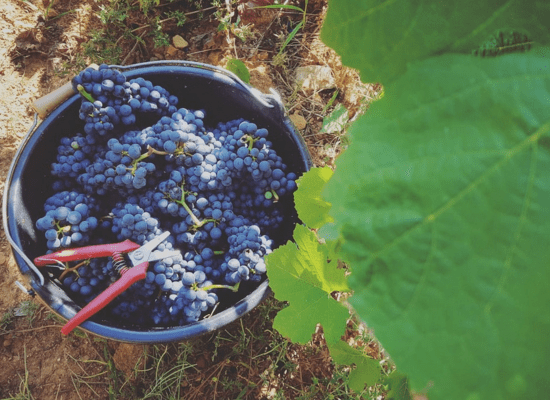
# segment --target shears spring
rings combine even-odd
[[[128,271],[129,269],[122,253],[118,252],[114,252],[111,258],[112,260],[113,267],[117,272],[120,275],[122,275]]]

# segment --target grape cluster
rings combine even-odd
[[[95,98],[82,100],[80,116],[85,122],[84,133],[62,138],[51,171],[53,177],[62,180],[64,189],[47,200],[44,209],[47,214],[36,222],[37,228],[45,232],[48,250],[129,239],[141,246],[168,230],[172,234],[157,247],[157,251],[178,249],[180,254],[152,262],[144,280],[137,282],[112,302],[105,312],[134,324],[179,325],[196,321],[213,309],[228,289],[236,290],[241,282],[257,283],[265,278],[266,266],[264,259],[276,246],[271,237],[276,234],[284,219],[282,206],[295,190],[297,176],[274,149],[268,130],[242,118],[219,123],[213,127],[205,125],[206,111],[175,107],[178,99],[142,78],[126,81],[125,75],[102,65],[99,70],[84,70],[73,80],[73,84]],[[96,259],[67,267],[60,281],[78,301],[87,302],[118,278],[119,260]],[[140,124],[142,114],[155,115],[156,121]],[[90,114],[102,121],[89,121]],[[59,189],[60,183],[55,183],[51,190]]]
[[[47,242],[47,249],[52,250],[74,246],[83,245],[89,242],[90,236],[98,226],[98,221],[95,215],[98,210],[98,207],[93,197],[74,191],[63,191],[55,194],[47,199],[44,205],[45,216],[39,218],[36,222],[36,228],[43,232]]]
[[[266,235],[262,235],[260,228],[256,225],[243,225],[239,226],[234,226],[228,229],[229,236],[228,241],[230,248],[225,258],[225,262],[222,266],[222,270],[227,271],[225,275],[225,281],[230,284],[238,283],[242,280],[246,280],[259,281],[266,270],[265,263],[263,257],[271,252],[273,247],[273,242]]]
[[[150,213],[146,212],[138,205],[130,203],[123,204],[119,203],[111,210],[112,218],[112,231],[120,241],[129,239],[137,243],[144,243],[153,239],[160,234],[158,220],[150,215]]]
[[[154,163],[143,161],[149,154],[141,154],[142,148],[137,144],[120,143],[118,139],[112,138],[107,141],[107,148],[96,154],[92,163],[88,165],[83,173],[77,176],[78,181],[88,193],[95,194],[104,195],[112,191],[119,191],[122,195],[126,195],[146,186],[148,176],[154,173],[156,168]]]
[[[51,173],[55,177],[60,178],[64,178],[68,177],[75,178],[90,164],[92,156],[95,152],[94,140],[92,136],[85,136],[78,132],[74,137],[63,137],[60,142],[57,151],[56,161],[52,165]]]
[[[156,116],[169,115],[176,111],[176,107],[178,100],[176,96],[172,96],[167,90],[159,86],[154,86],[151,82],[141,78],[134,79],[127,81],[125,75],[119,71],[102,64],[98,69],[88,68],[79,73],[72,81],[73,88],[81,93],[83,97],[79,112],[79,118],[85,122],[84,131],[88,134],[96,134],[103,137],[121,125],[128,127],[133,125],[137,122],[136,115],[141,114],[152,114]]]

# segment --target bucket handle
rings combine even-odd
[[[270,94],[265,94],[257,89],[241,80],[237,75],[227,69],[209,64],[206,64],[198,62],[181,60],[158,60],[156,61],[151,61],[124,66],[116,65],[110,65],[111,68],[130,71],[139,68],[161,66],[169,66],[188,67],[206,70],[219,74],[221,74],[231,79],[254,97],[260,103],[267,108],[274,108],[275,107],[279,110],[284,109],[280,95],[272,88],[270,90]]]
[[[208,64],[190,61],[176,60],[159,60],[157,61],[151,61],[124,66],[118,65],[109,65],[110,68],[129,71],[143,67],[168,66],[189,67],[209,70],[215,73],[222,74],[228,77],[237,83],[245,90],[251,94],[255,99],[267,108],[274,108],[276,103],[278,110],[284,109],[280,95],[271,87],[270,94],[265,94],[243,81],[235,74],[227,69]],[[42,120],[51,112],[69,98],[77,93],[74,89],[71,80],[55,90],[34,101],[32,107]],[[88,68],[98,69],[100,67],[96,64],[91,64]]]

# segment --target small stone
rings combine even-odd
[[[276,87],[272,80],[271,81],[270,75],[267,70],[266,64],[261,63],[257,67],[249,68],[250,74],[250,84],[259,90],[264,93],[269,93],[271,88]]]
[[[172,39],[173,46],[178,49],[183,49],[187,47],[188,47],[188,43],[184,38],[179,35],[175,35]]]
[[[197,357],[196,364],[199,369],[203,369],[207,366],[207,362],[205,357],[202,354]]]
[[[204,41],[204,46],[203,44],[204,49],[216,49],[220,47],[222,39],[221,40],[222,36],[213,34],[208,34],[207,36],[206,34]]]
[[[127,377],[131,375],[135,368],[143,368],[145,360],[144,353],[145,355],[145,346],[141,345],[137,345],[126,343],[121,343],[117,348],[113,357],[113,360],[116,368],[125,374]]]
[[[5,339],[3,343],[4,348],[5,347],[9,347],[10,346],[12,342],[11,339]]]
[[[171,57],[177,54],[180,51],[175,47],[170,45],[166,50],[166,55],[167,57]]]
[[[331,68],[327,66],[311,65],[312,66],[298,67],[295,71],[295,82],[304,92],[309,93],[317,92],[323,90],[332,89],[336,87],[336,83]]]
[[[220,61],[220,52],[218,51],[213,51],[207,56],[208,62],[209,64],[214,65],[218,65]]]
[[[307,122],[305,118],[301,115],[296,112],[296,113],[293,114],[289,116],[290,119],[297,129],[300,130],[304,129],[307,125]]]
[[[58,11],[54,10],[56,9],[50,8],[47,13],[47,17],[50,18],[51,18],[55,17],[59,15]]]

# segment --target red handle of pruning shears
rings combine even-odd
[[[35,266],[44,266],[52,264],[52,262],[64,262],[89,259],[94,258],[109,257],[116,253],[127,253],[137,249],[141,246],[128,239],[119,243],[94,245],[71,249],[66,249],[38,257],[34,259]]]
[[[148,266],[148,260],[129,269],[120,271],[122,276],[83,308],[63,326],[61,331],[65,336],[69,333],[76,327],[106,306],[116,297],[137,281],[145,278]],[[66,249],[38,257],[34,259],[34,263],[39,267],[51,264],[54,262],[65,262],[90,259],[91,258],[111,257],[115,254],[127,253],[137,250],[141,246],[128,239],[118,243],[94,245],[71,249]]]
[[[109,304],[113,299],[123,292],[134,283],[140,280],[145,279],[149,262],[146,261],[133,267],[122,273],[122,277],[111,285],[83,308],[72,318],[65,324],[61,330],[62,334],[67,335],[76,327]]]
[[[147,271],[150,261],[155,261],[167,257],[175,256],[180,251],[163,251],[153,255],[153,250],[171,234],[167,231],[141,246],[128,239],[119,243],[95,245],[71,249],[67,249],[35,258],[34,262],[38,266],[45,266],[53,263],[73,261],[104,257],[117,257],[117,261],[122,261],[121,254],[126,252],[131,262],[131,267],[117,269],[122,277],[112,284],[83,308],[63,326],[61,331],[65,336],[76,327],[109,304],[115,298],[136,282],[146,278]]]

